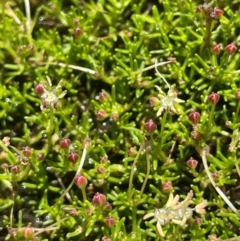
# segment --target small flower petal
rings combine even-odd
[[[155,216],[155,213],[150,213],[146,214],[143,218],[144,220],[149,218]]]
[[[157,229],[158,234],[163,237],[165,236],[165,235],[160,224],[161,223],[157,223],[156,227]]]

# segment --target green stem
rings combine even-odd
[[[150,168],[150,162],[149,155],[150,154],[146,153],[147,165],[147,169],[145,178],[143,184],[141,188],[140,195],[140,199],[142,195],[146,186],[148,178],[149,178]]]
[[[61,201],[64,197],[69,191],[72,187],[74,183],[75,177],[80,174],[80,173],[82,169],[82,167],[84,163],[86,157],[87,151],[86,147],[85,149],[84,147],[80,163],[77,170],[75,175],[73,179],[68,187],[64,192],[60,198]]]
[[[83,198],[83,202],[85,202],[87,200],[86,191],[86,190],[87,189],[83,188],[81,190]]]
[[[162,150],[163,138],[163,136],[165,125],[168,112],[166,111],[165,110],[163,117],[161,121],[161,125],[160,136],[161,140],[160,143],[160,152]]]
[[[52,135],[54,127],[54,114],[53,109],[50,105],[50,118],[47,132],[48,140],[48,148],[47,153],[50,153],[52,146]]]
[[[144,142],[140,147],[136,156],[134,160],[133,164],[131,168],[131,171],[129,181],[128,196],[129,194],[129,201],[131,201],[132,195],[132,187],[133,179],[134,171],[137,161],[138,160],[142,150],[143,150],[143,148],[145,144]]]
[[[213,126],[213,122],[212,124],[213,120],[213,116],[215,109],[215,105],[213,105],[212,104],[211,109],[209,116],[209,120],[208,124],[209,132],[211,131],[211,127]]]
[[[3,41],[6,45],[6,33],[5,18],[5,5],[6,4],[2,3],[2,29],[3,35],[2,33],[3,39]]]
[[[240,101],[238,101],[236,113],[234,123],[236,123],[238,119],[239,112],[240,108]]]
[[[134,205],[132,208],[132,228],[133,226],[132,231],[135,232],[136,230],[136,222],[137,224],[136,219],[136,208]]]

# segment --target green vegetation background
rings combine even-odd
[[[211,1],[211,12],[216,7],[224,11],[222,16],[210,19],[203,11],[196,11],[203,1],[179,0],[148,1],[144,0],[109,0],[87,1],[77,0],[17,1],[1,1],[0,72],[0,138],[10,137],[10,146],[1,141],[0,170],[0,240],[139,240],[215,240],[239,240],[231,238],[239,235],[239,214],[233,213],[212,186],[203,167],[201,157],[196,149],[207,144],[210,148],[208,162],[217,184],[235,206],[239,208],[238,142],[239,114],[239,50],[231,54],[224,48],[231,43],[238,48],[240,19],[239,0]],[[156,232],[155,224],[148,220],[143,220],[143,216],[155,208],[163,208],[171,191],[184,198],[190,190],[194,191],[194,205],[205,199],[209,202],[204,215],[193,214],[184,227],[171,222],[163,226],[165,238],[160,237]],[[153,63],[167,61],[170,56],[178,61],[157,68],[177,91],[179,98],[186,102],[176,105],[178,115],[164,114],[157,118],[157,110],[150,105],[149,98],[158,96],[156,84],[167,94],[168,87],[156,73]],[[33,88],[41,82],[49,89],[54,90],[61,80],[61,85],[56,94],[67,89],[67,94],[58,101],[59,106],[55,109],[51,107],[41,111],[40,105],[44,103]],[[72,200],[60,196],[73,179],[86,146],[87,154],[81,173],[89,180],[86,189],[81,190],[74,185],[69,192]],[[104,193],[112,208],[95,207],[91,204],[96,192]],[[187,115],[194,111],[200,112],[201,118],[196,128],[200,138],[194,138],[192,124]],[[208,102],[208,97],[212,92],[219,93],[220,99],[215,107]],[[69,150],[63,149],[60,144],[63,138],[69,138],[72,144]],[[191,156],[199,162],[195,170],[185,164]],[[72,151],[80,156],[75,164],[69,161],[69,155]],[[152,133],[146,124],[151,118],[156,125]],[[27,17],[26,2],[30,2],[31,18]],[[213,51],[214,44],[219,44],[221,49],[218,54]],[[133,182],[129,183],[132,167],[134,171]],[[52,80],[52,88],[47,85],[47,76]],[[34,229],[34,235],[26,229],[28,225]],[[113,225],[106,224],[110,217],[114,219]],[[23,152],[28,146],[31,154]],[[148,65],[153,68],[143,71]]]

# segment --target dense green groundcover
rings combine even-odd
[[[199,0],[68,0],[1,0],[0,27],[0,98],[0,240],[33,240],[112,241],[189,240],[193,241],[216,240],[240,240],[239,183],[240,177],[239,156],[240,67],[238,46],[240,41],[240,19],[239,0],[216,0],[203,2]]]

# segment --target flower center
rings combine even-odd
[[[172,107],[173,105],[173,98],[171,97],[167,96],[161,99],[161,106],[164,108]]]

